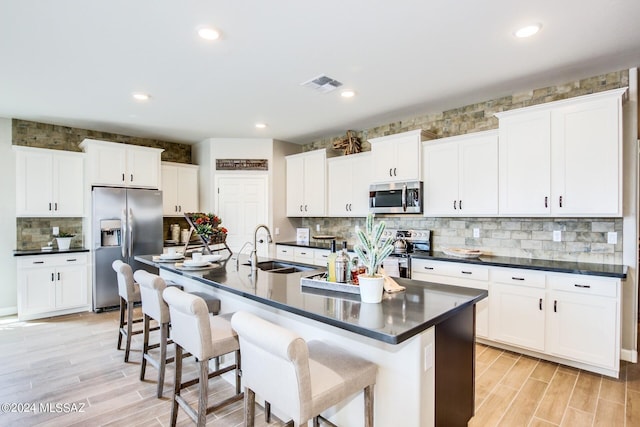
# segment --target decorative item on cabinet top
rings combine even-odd
[[[340,139],[333,142],[333,149],[344,149],[344,155],[348,155],[358,153],[362,150],[360,138],[356,136],[354,131],[348,129],[346,137]]]

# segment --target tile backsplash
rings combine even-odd
[[[51,230],[54,227],[59,227],[60,232],[65,232],[75,234],[71,241],[70,248],[88,247],[88,243],[83,241],[83,237],[82,218],[16,218],[17,231],[16,242],[16,250],[37,250],[45,246],[53,240],[53,247],[58,248]]]
[[[432,231],[432,249],[439,252],[444,247],[466,247],[479,249],[488,254],[499,256],[612,264],[622,264],[622,219],[618,218],[427,218],[417,215],[397,216],[388,216],[376,215],[376,221],[385,220],[387,228],[400,229],[428,229]],[[300,226],[310,228],[311,234],[336,235],[339,240],[346,240],[351,244],[356,244],[355,225],[364,226],[365,218],[303,218]],[[617,244],[607,244],[607,232],[617,232]],[[553,242],[553,233],[556,229],[561,231],[561,242]],[[480,237],[473,238],[473,228],[478,228]],[[320,232],[316,232],[316,225],[320,225]]]

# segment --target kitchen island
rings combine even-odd
[[[357,295],[300,287],[300,278],[322,270],[282,274],[259,271],[253,272],[242,255],[237,269],[235,258],[224,260],[205,270],[182,270],[179,263],[161,262],[155,257],[148,255],[135,257],[139,261],[159,267],[161,276],[184,286],[187,291],[207,292],[222,299],[222,313],[246,310],[295,331],[305,338],[329,341],[376,363],[379,369],[375,389],[375,421],[377,425],[427,426],[432,425],[465,425],[474,414],[475,304],[487,296],[488,291],[398,279],[406,291],[385,295],[381,304],[362,304]],[[339,425],[363,425],[363,398],[361,394],[323,415]]]

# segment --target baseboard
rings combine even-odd
[[[17,306],[12,306],[14,307],[6,307],[0,308],[0,317],[13,315],[17,314]]]
[[[621,352],[620,356],[621,360],[627,361],[633,363],[638,363],[638,354],[637,350],[621,349]]]

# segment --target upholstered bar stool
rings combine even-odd
[[[134,281],[133,273],[131,267],[120,260],[116,260],[111,264],[116,273],[118,285],[118,291],[120,299],[119,326],[117,349],[120,351],[123,337],[125,338],[125,352],[124,361],[128,363],[132,336],[144,332],[140,330],[133,331],[133,323],[143,322],[143,318],[133,319],[133,312],[134,303],[141,301],[139,286]]]
[[[169,338],[170,314],[168,306],[162,297],[162,293],[167,286],[174,286],[182,291],[182,286],[170,281],[166,281],[158,275],[152,274],[144,270],[139,270],[134,273],[134,278],[139,285],[144,323],[143,332],[143,351],[141,365],[140,380],[144,381],[145,377],[147,361],[158,370],[157,398],[162,398],[166,365],[174,361],[173,357],[167,359],[167,345],[173,343]],[[210,313],[217,314],[220,308],[220,300],[210,295],[200,292],[191,294],[202,296]],[[158,343],[149,345],[151,318],[158,323],[160,331],[160,338]],[[153,358],[149,351],[158,348],[160,353],[158,359]],[[183,357],[190,356],[186,352]]]
[[[175,369],[174,390],[170,426],[176,425],[178,407],[179,405],[198,426],[206,426],[206,415],[226,405],[239,400],[243,398],[240,382],[240,355],[238,337],[231,327],[229,320],[230,314],[226,315],[210,316],[205,301],[199,297],[168,286],[163,292],[163,297],[169,307],[171,320],[172,338],[175,344]],[[235,370],[236,393],[232,396],[219,402],[212,406],[208,407],[208,379],[233,370]],[[193,380],[182,383],[182,357],[183,351],[189,352],[197,359],[199,366],[199,377]],[[214,359],[228,353],[235,353],[235,363],[226,367],[209,373],[209,360]],[[199,401],[197,411],[181,396],[181,390],[199,382]]]
[[[373,427],[373,389],[376,379],[377,365],[333,346],[317,341],[308,342],[293,332],[246,312],[235,312],[230,323],[238,335],[243,359],[242,376],[245,393],[245,426],[253,426],[255,413],[255,392],[292,419],[286,425],[293,426],[306,425],[309,419],[314,419],[314,426],[319,426],[320,413],[364,389],[364,418],[366,427]],[[265,404],[265,411],[269,410],[269,405]]]

